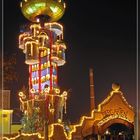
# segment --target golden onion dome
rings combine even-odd
[[[29,20],[33,22],[38,22],[39,17],[43,17],[47,19],[46,20],[50,21],[50,22],[59,20],[63,15],[65,11],[65,2],[64,4],[63,0],[22,0],[22,2],[20,4],[21,10],[24,16]]]

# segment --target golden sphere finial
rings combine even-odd
[[[112,84],[112,88],[114,91],[118,91],[120,89],[120,85],[118,83],[114,83]]]

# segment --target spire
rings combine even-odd
[[[95,100],[94,87],[93,73],[93,69],[90,68],[89,72],[90,84],[90,107],[91,111],[95,109]]]

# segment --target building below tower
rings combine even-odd
[[[82,116],[78,124],[66,124],[61,121],[57,121],[59,122],[46,125],[47,132],[47,136],[46,137],[44,131],[42,131],[35,133],[22,133],[16,136],[15,139],[17,138],[24,139],[40,139],[45,140],[43,139],[50,140],[119,140],[134,140],[134,115],[135,117],[133,106],[129,105],[120,89],[120,87],[118,84],[114,84],[113,83],[111,92],[109,94],[106,99],[97,106],[97,109],[92,110],[90,116]]]

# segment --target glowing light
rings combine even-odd
[[[55,91],[58,95],[60,93],[60,89],[56,88],[58,89],[55,89]]]
[[[19,92],[18,96],[19,95],[21,97],[24,95],[23,92]]]
[[[45,7],[46,5],[46,3],[35,3],[35,7]]]
[[[36,9],[30,7],[25,11],[29,14],[32,14]]]
[[[37,22],[40,22],[39,18],[37,18]],[[39,34],[39,31],[38,32]]]
[[[122,132],[119,132],[119,135],[123,135]]]
[[[33,134],[25,133],[20,133],[22,134],[18,134],[17,136],[11,138],[5,137],[3,137],[3,139],[8,140],[14,140],[22,136],[36,136],[40,139],[44,139],[43,135],[42,137],[40,133],[31,133]]]
[[[101,106],[102,106],[108,102],[114,94],[120,94],[122,99],[127,106],[132,110],[133,110],[133,107],[130,105],[128,103],[123,95],[124,94],[120,91],[113,91],[115,90],[111,91],[108,97],[106,98],[105,99],[102,103],[98,105],[98,110],[100,111],[101,110]]]
[[[64,3],[64,8],[66,8],[66,3]]]
[[[58,119],[58,123],[62,123],[62,120],[60,119]]]
[[[33,88],[29,91],[33,94],[35,93],[35,89]]]
[[[37,3],[33,4],[29,7],[26,9],[26,11],[28,14],[32,14],[41,8],[45,8],[46,4],[47,3],[42,3],[44,2],[40,3]]]
[[[110,134],[109,130],[106,130],[105,134],[108,135]]]
[[[54,14],[55,13],[58,11],[58,7],[54,6],[56,7],[53,6],[50,6],[50,8]]]
[[[106,118],[101,120],[97,125],[100,127],[109,121],[117,118],[124,120],[131,123],[134,123],[132,122],[126,118],[123,117],[118,115],[112,115],[108,117],[106,117]]]
[[[20,2],[20,7],[22,7],[22,2]]]

